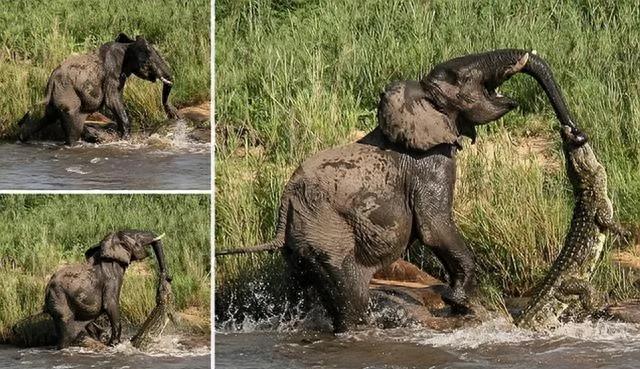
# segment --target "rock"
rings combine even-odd
[[[441,281],[423,271],[416,266],[406,261],[399,259],[388,266],[380,270],[374,274],[374,278],[382,280],[388,280],[408,282],[415,282],[427,285],[439,284],[443,284]]]
[[[85,121],[85,122],[90,123],[98,124],[105,123],[114,123],[111,119],[99,112],[94,112],[89,115]]]
[[[417,266],[402,260],[398,260],[375,274],[369,285],[371,296],[373,315],[375,319],[374,324],[380,325],[386,328],[419,324],[429,329],[442,330],[449,330],[481,322],[475,317],[456,315],[451,313],[451,308],[442,300],[442,295],[448,292],[449,287],[441,281],[420,270]],[[478,307],[479,311],[485,312],[484,308]]]
[[[186,107],[179,109],[179,114],[185,119],[197,122],[204,122],[210,120],[210,102],[208,101],[196,106]]]
[[[203,143],[210,143],[211,141],[211,130],[208,128],[196,128],[187,134],[188,138],[192,141]]]
[[[627,300],[610,305],[605,308],[604,312],[607,317],[611,319],[629,323],[640,323],[640,300]]]

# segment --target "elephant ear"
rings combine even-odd
[[[100,255],[102,259],[106,259],[113,260],[126,265],[129,265],[131,261],[131,254],[116,233],[109,233],[100,243]]]
[[[419,82],[415,81],[400,81],[387,86],[381,96],[378,108],[378,124],[384,134],[389,140],[410,150],[426,151],[439,144],[457,142],[459,133],[455,124],[446,115],[434,108],[427,95]]]

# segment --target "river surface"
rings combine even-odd
[[[613,368],[640,368],[640,327],[632,324],[607,322],[569,323],[550,333],[534,333],[515,328],[504,319],[495,319],[474,327],[464,328],[445,333],[418,328],[371,329],[334,336],[328,333],[282,329],[268,330],[252,324],[217,332],[215,336],[215,368],[254,368],[277,369],[300,368],[366,368],[370,369],[435,368],[504,368],[521,369],[544,368],[566,369]]]
[[[189,143],[158,139],[135,143],[121,141],[107,144],[83,144],[72,147],[46,142],[24,144],[0,142],[0,190],[204,190],[208,190],[210,186],[210,143]]]
[[[0,369],[9,368],[41,369],[100,368],[156,368],[160,369],[187,368],[210,368],[210,348],[205,346],[197,348],[180,346],[178,336],[165,336],[155,350],[148,353],[143,353],[134,348],[127,342],[102,352],[98,352],[80,348],[71,348],[58,351],[52,348],[36,348],[22,349],[11,346],[0,345]]]

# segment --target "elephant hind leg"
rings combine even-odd
[[[71,346],[77,340],[79,336],[85,329],[86,323],[82,322],[78,322],[74,320],[72,316],[62,316],[58,317],[54,317],[54,323],[56,331],[58,338],[58,349],[62,349]]]
[[[65,134],[65,143],[68,145],[72,145],[77,142],[81,139],[83,130],[84,122],[88,114],[81,113],[77,110],[73,110],[68,112],[64,112],[62,115],[62,122]]]
[[[368,284],[372,274],[369,270],[364,270],[357,264],[352,256],[347,256],[340,267],[336,267],[326,263],[317,263],[316,267],[310,270],[315,276],[314,285],[320,297],[322,303],[332,320],[334,333],[341,333],[352,329],[366,321],[365,316],[369,300]]]

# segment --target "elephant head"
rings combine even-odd
[[[382,94],[378,112],[379,125],[383,132],[389,139],[410,149],[426,150],[440,143],[453,143],[462,134],[475,140],[476,134],[475,126],[497,120],[517,106],[517,102],[497,92],[497,88],[512,76],[521,72],[533,76],[546,93],[560,122],[564,126],[575,128],[574,121],[567,108],[566,104],[548,65],[534,53],[515,49],[505,49],[455,58],[437,65],[419,82],[410,82],[393,85]]]
[[[142,36],[136,36],[136,40],[130,39],[125,33],[120,33],[115,40],[115,42],[128,44],[124,56],[122,68],[123,73],[128,76],[133,74],[142,79],[154,82],[159,80],[163,83],[162,100],[163,107],[170,118],[176,118],[178,115],[176,109],[168,102],[168,98],[173,85],[173,75],[170,66],[160,55],[155,48]]]
[[[148,253],[146,247],[151,245],[156,256],[160,275],[167,280],[171,281],[166,268],[166,263],[163,251],[163,245],[160,237],[151,232],[132,230],[113,232],[104,237],[100,243],[85,252],[85,257],[90,263],[103,260],[112,260],[117,262],[126,267],[132,262],[141,260],[147,257]]]

